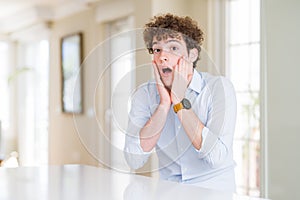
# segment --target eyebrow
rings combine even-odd
[[[183,44],[181,42],[177,40],[171,39],[172,40],[167,40],[166,43],[175,42],[181,44]],[[157,42],[153,42],[152,45],[157,44],[159,43]]]

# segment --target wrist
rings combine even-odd
[[[174,97],[172,100],[173,105],[175,105],[181,102],[183,98],[178,98]]]
[[[189,109],[191,108],[191,104],[189,100],[185,98],[183,98],[180,102],[176,104],[174,103],[173,109],[175,113],[176,113],[181,110],[184,109],[188,110]]]
[[[160,110],[168,112],[170,108],[170,104],[165,104],[161,103],[160,105],[159,103],[158,109],[160,109]]]

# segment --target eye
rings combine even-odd
[[[154,48],[153,51],[154,54],[162,52],[161,51],[161,49],[157,48]]]
[[[173,45],[170,49],[172,50],[170,51],[178,51],[180,49],[178,47],[174,46]]]

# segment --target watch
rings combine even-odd
[[[176,103],[173,107],[175,113],[177,113],[179,110],[184,109],[189,109],[191,108],[191,104],[189,100],[185,98],[183,98],[181,102],[177,104]]]

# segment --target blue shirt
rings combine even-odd
[[[205,126],[202,132],[202,145],[200,150],[195,149],[187,135],[176,114],[171,107],[168,114],[167,120],[155,148],[152,152],[144,152],[140,145],[139,132],[154,113],[160,102],[160,98],[155,81],[151,81],[139,87],[133,95],[131,101],[131,107],[124,151],[126,160],[130,167],[136,169],[142,167],[147,161],[151,153],[156,152],[159,160],[159,166],[160,176],[162,179],[180,182],[197,185],[208,188],[230,191],[235,191],[234,170],[235,163],[233,159],[233,151],[232,147],[236,118],[236,98],[234,89],[230,81],[224,77],[218,76],[213,76],[207,73],[200,73],[194,70],[193,77],[184,97],[190,100],[194,112]]]

